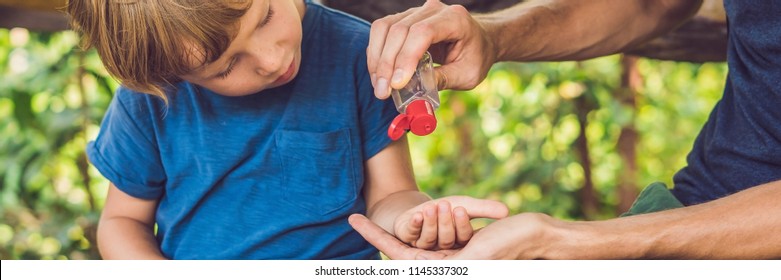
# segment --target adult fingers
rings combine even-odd
[[[474,88],[482,82],[491,66],[482,66],[486,61],[479,61],[475,59],[471,60],[460,59],[462,60],[452,61],[434,68],[435,76],[437,80],[438,90],[450,89],[457,90],[470,90]]]
[[[375,87],[375,95],[382,100],[390,94],[391,86],[396,89],[405,86],[415,69],[417,62],[428,47],[428,45],[420,46],[416,46],[419,50],[416,54],[405,56],[405,58],[412,61],[409,63],[405,62],[403,69],[396,66],[398,53],[404,48],[407,43],[407,37],[412,33],[419,32],[415,26],[419,26],[419,22],[425,22],[428,18],[433,16],[445,5],[437,1],[428,1],[422,7],[410,9],[401,16],[390,18],[374,24],[373,25],[377,24],[377,31],[370,36],[382,36],[383,33],[386,38],[373,40],[370,53],[371,59],[367,58],[367,62],[371,60],[369,66],[370,72],[376,80]],[[417,34],[416,37],[425,36],[431,36],[430,32],[427,34]],[[379,60],[375,60],[378,56]],[[405,76],[407,78],[399,78]]]
[[[472,17],[463,6],[457,5],[447,6],[443,4],[439,3],[439,5],[432,8],[432,15],[411,25],[405,41],[394,60],[395,67],[391,85],[394,88],[400,88],[407,84],[412,76],[420,59],[425,51],[429,49],[432,45],[443,42],[456,42],[464,39],[470,34],[468,24],[473,21],[462,19]],[[444,48],[446,53],[442,56],[453,56],[449,52],[453,51],[452,49]],[[445,88],[441,86],[440,90]]]
[[[509,211],[506,205],[498,201],[483,199],[479,199],[467,196],[450,196],[450,197],[441,198],[450,202],[453,207],[462,207],[466,209],[467,213],[470,218],[483,218],[500,219],[508,216]]]
[[[437,82],[437,89],[441,91],[442,90],[448,89],[449,83],[448,85],[448,80],[446,71],[444,71],[448,69],[440,69],[443,67],[436,67],[435,69],[434,67],[435,78]]]
[[[404,12],[391,15],[382,18],[374,21],[371,25],[369,40],[366,51],[367,59],[367,67],[369,72],[372,76],[372,85],[376,88],[376,68],[382,54],[390,27],[397,22],[414,12],[414,8]]]

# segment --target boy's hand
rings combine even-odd
[[[505,205],[497,201],[478,199],[466,196],[451,196],[424,203],[405,212],[396,219],[394,225],[394,233],[398,239],[415,247],[426,249],[448,249],[461,247],[467,243],[473,234],[473,229],[469,221],[473,218],[488,218],[499,219],[508,216],[508,210]]]
[[[448,249],[462,246],[471,238],[473,231],[467,212],[463,207],[458,207],[451,210],[451,206],[449,202],[444,200],[436,202],[428,202],[420,205],[406,212],[397,218],[394,224],[394,230],[398,239],[415,247],[426,249]]]

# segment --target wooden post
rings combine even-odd
[[[639,172],[637,164],[637,149],[639,138],[635,125],[637,107],[636,98],[638,91],[642,86],[642,77],[637,68],[637,64],[638,58],[630,55],[622,55],[621,60],[622,73],[621,76],[621,84],[614,94],[615,97],[623,107],[631,109],[633,113],[631,119],[621,127],[620,135],[617,141],[617,151],[621,159],[623,167],[617,178],[617,185],[616,192],[618,199],[618,204],[616,210],[616,215],[619,215],[629,210],[639,192]]]

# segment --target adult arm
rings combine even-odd
[[[97,238],[98,248],[103,259],[141,259],[160,260],[165,259],[160,250],[153,232],[155,220],[154,218],[158,201],[154,200],[145,200],[133,197],[121,191],[112,183],[109,187],[107,199],[98,225]]]
[[[542,214],[525,213],[495,222],[477,233],[466,247],[447,258],[460,259],[523,259],[536,258],[559,259],[765,259],[781,257],[781,236],[774,229],[781,228],[781,205],[777,202],[781,197],[781,181],[775,181],[739,192],[723,198],[702,204],[659,212],[600,221],[570,222],[561,221]]]
[[[350,216],[350,223],[362,236],[392,259],[603,259],[781,259],[781,237],[774,229],[781,228],[781,206],[777,203],[781,195],[781,180],[762,185],[707,203],[653,213],[598,221],[562,221],[541,213],[523,213],[499,220],[478,231],[462,249],[430,251],[409,247],[388,235],[368,220],[358,215]]]
[[[764,259],[781,257],[781,237],[775,229],[781,228],[781,206],[778,202],[781,197],[781,180],[751,188],[723,198],[697,205],[660,212],[596,222],[576,222],[568,224],[556,238],[558,246],[549,248],[548,254],[552,257],[591,258],[668,258],[695,259]],[[557,254],[563,251],[574,253],[568,256]],[[570,250],[576,246],[583,250]],[[575,244],[578,240],[586,242],[581,244]]]
[[[436,70],[440,89],[471,89],[482,81],[493,63],[500,61],[555,61],[585,59],[619,52],[637,45],[674,28],[693,15],[701,5],[702,0],[588,0],[544,0],[524,2],[504,10],[488,14],[471,16],[462,6],[441,4],[438,0],[429,0],[423,6],[377,20],[373,23],[369,45],[367,49],[368,65],[377,98],[387,98],[390,87],[399,88],[406,84],[413,72],[418,60],[426,50],[431,50],[437,63],[443,64]]]
[[[695,14],[701,5],[702,0],[593,0],[589,1],[545,0],[543,1],[529,1],[493,14],[478,15],[477,19],[495,43],[497,61],[554,61],[586,59],[611,54],[625,50],[670,31]]]

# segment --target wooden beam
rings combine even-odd
[[[694,18],[674,31],[631,50],[627,51],[628,54],[652,58],[668,60],[697,62],[720,61],[726,60],[726,42],[727,38],[726,17],[723,7],[722,0],[705,0],[701,9]],[[63,12],[67,0],[0,0],[0,28],[22,27],[37,31],[56,31],[68,29],[67,16]],[[425,0],[398,0],[394,1],[378,0],[319,0],[324,4],[350,13],[370,21],[391,14],[403,11],[409,8],[422,5]],[[447,3],[463,5],[472,12],[489,12],[505,8],[513,5],[523,0],[443,0]]]
[[[8,29],[17,27],[26,28],[31,30],[49,32],[65,30],[69,28],[69,25],[67,17],[65,13],[54,10],[40,10],[21,8],[6,6],[0,6],[0,28],[8,28]]]
[[[63,10],[68,2],[65,0],[0,0],[0,5],[22,9],[29,9],[43,11],[48,11]]]

